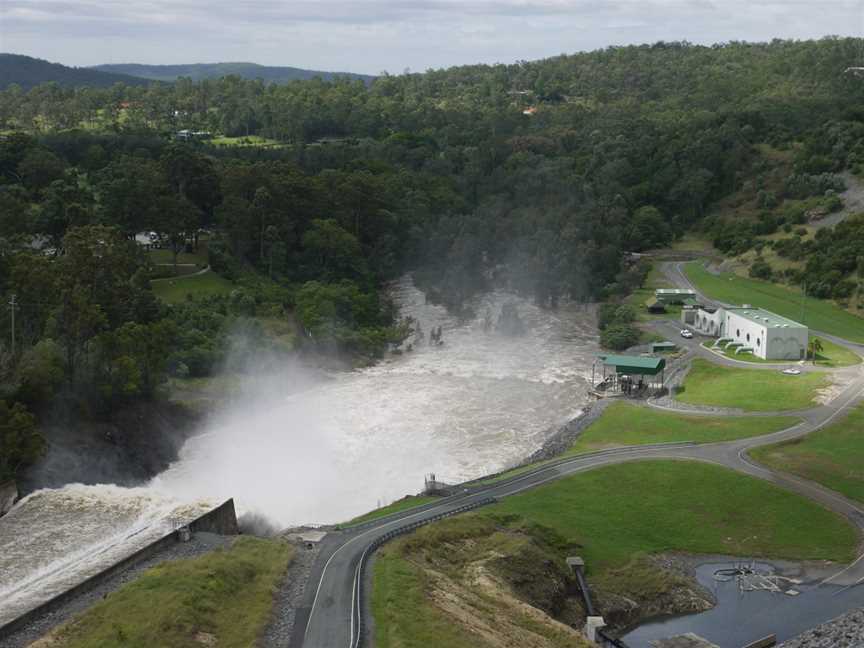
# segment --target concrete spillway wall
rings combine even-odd
[[[69,601],[96,587],[107,579],[139,562],[147,559],[179,541],[178,531],[173,531],[133,553],[116,563],[55,596],[10,622],[0,628],[0,642],[7,638],[33,621],[56,610]],[[219,506],[203,514],[188,525],[192,532],[207,532],[225,535],[237,535],[239,531],[233,499],[229,499]]]

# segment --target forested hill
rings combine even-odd
[[[817,41],[726,44],[715,48],[673,43],[626,47],[510,65],[481,65],[375,79],[371,84],[345,78],[269,84],[238,77],[72,89],[51,84],[0,91],[0,303],[18,297],[16,348],[9,349],[11,317],[0,318],[0,418],[28,419],[27,410],[50,416],[60,401],[89,413],[101,413],[158,393],[166,377],[204,377],[231,360],[227,351],[238,332],[256,348],[283,348],[286,336],[300,347],[372,359],[409,336],[410,322],[399,323],[382,289],[384,282],[410,270],[430,297],[469,317],[473,294],[498,286],[530,296],[541,307],[554,308],[560,299],[614,301],[641,284],[644,272],[629,253],[667,245],[690,228],[703,228],[724,251],[767,250],[769,242],[756,237],[777,234],[771,245],[783,259],[809,259],[784,270],[784,281],[824,286],[826,297],[852,300],[862,297],[864,218],[853,219],[808,241],[783,239],[818,203],[837,204],[840,172],[864,175],[864,80],[843,70],[861,64],[862,40],[829,38]],[[40,448],[20,445],[0,450],[0,481],[26,463]],[[721,201],[744,195],[748,190],[747,216],[728,224],[709,211]],[[179,272],[185,266],[209,268],[186,289],[148,280]],[[150,252],[134,241],[142,233],[162,248]],[[779,180],[772,159],[785,159]]]
[[[129,85],[145,85],[151,81],[132,76],[99,71],[89,68],[69,67],[61,64],[27,56],[8,53],[0,53],[0,89],[15,84],[27,90],[44,83],[53,82],[65,87],[91,87],[106,88],[118,83]]]
[[[286,83],[291,81],[318,78],[331,81],[336,76],[361,80],[367,83],[373,80],[374,76],[352,73],[319,71],[283,66],[267,66],[246,62],[226,62],[224,63],[172,65],[118,64],[106,64],[95,66],[91,69],[107,72],[169,82],[182,77],[198,81],[205,79],[218,79],[232,74],[245,79],[253,80],[260,79],[268,83]]]

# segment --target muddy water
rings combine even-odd
[[[780,641],[792,638],[817,625],[834,618],[851,609],[864,606],[864,587],[819,586],[826,574],[799,576],[801,583],[789,583],[789,588],[801,593],[795,596],[764,591],[740,592],[736,581],[718,582],[713,576],[717,569],[733,567],[733,563],[712,563],[701,564],[697,569],[697,579],[716,596],[717,606],[702,613],[645,623],[623,637],[629,648],[649,648],[651,641],[692,632],[723,648],[736,648],[772,634]],[[756,569],[775,571],[775,567],[766,563],[756,563]]]
[[[424,295],[406,279],[393,286],[393,294],[403,314],[418,320],[425,335],[412,351],[363,370],[335,375],[298,393],[283,395],[253,405],[242,403],[227,418],[187,444],[179,462],[153,482],[154,487],[184,498],[234,496],[239,509],[261,511],[282,524],[339,522],[422,488],[424,473],[435,473],[439,480],[456,482],[505,468],[539,448],[557,427],[577,415],[586,402],[592,363],[597,352],[594,316],[582,306],[566,305],[552,313],[507,293],[489,293],[472,304],[476,317],[461,322],[441,307],[427,304]],[[494,326],[504,305],[515,302],[526,333],[515,338],[496,333]],[[429,333],[441,326],[443,346],[429,344]]]
[[[234,496],[238,511],[256,511],[283,525],[342,521],[422,488],[424,473],[435,472],[439,479],[455,481],[476,477],[507,467],[540,447],[556,427],[577,415],[586,401],[591,364],[597,350],[593,315],[582,308],[566,304],[555,312],[543,311],[512,295],[497,293],[484,296],[472,304],[478,317],[459,322],[442,308],[428,304],[407,278],[392,287],[403,314],[417,319],[426,334],[411,352],[367,369],[324,377],[308,374],[288,376],[239,401],[204,433],[187,443],[178,462],[144,488],[74,485],[32,493],[0,520],[0,625],[171,531],[178,521],[191,519],[207,508],[201,501],[217,503]],[[485,329],[486,314],[494,322],[506,303],[516,303],[526,334],[510,338]],[[444,345],[429,345],[428,332],[441,326]]]

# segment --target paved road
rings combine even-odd
[[[575,473],[621,462],[651,459],[674,459],[703,461],[723,466],[772,482],[816,501],[827,508],[844,515],[864,533],[864,507],[819,485],[790,475],[780,474],[758,465],[746,456],[746,450],[771,443],[797,438],[833,421],[864,397],[864,373],[859,370],[857,376],[830,404],[796,413],[803,421],[788,429],[766,436],[712,444],[674,444],[658,446],[640,446],[604,451],[560,461],[496,483],[473,487],[439,502],[384,518],[353,529],[328,534],[311,575],[304,609],[299,613],[293,645],[314,648],[353,647],[357,638],[358,614],[356,601],[360,560],[371,543],[388,532],[409,523],[430,518],[489,497],[503,498]],[[864,582],[864,558],[833,577],[834,584],[851,585]]]
[[[697,445],[688,443],[630,447],[597,452],[554,462],[525,473],[490,484],[470,486],[460,493],[437,502],[383,518],[350,529],[329,533],[324,539],[318,559],[311,573],[303,608],[298,613],[292,646],[296,648],[352,648],[357,645],[363,613],[358,603],[358,588],[362,587],[359,565],[367,554],[371,544],[389,532],[411,523],[430,519],[491,497],[500,499],[579,472],[621,462],[654,459],[692,460],[709,462],[760,478],[807,497],[846,517],[864,534],[864,507],[817,484],[760,466],[747,457],[746,452],[755,447],[801,437],[833,421],[864,398],[864,367],[848,368],[849,383],[829,404],[793,413],[803,419],[793,427],[765,436],[719,443]],[[835,584],[850,586],[864,582],[864,556],[829,579]],[[681,341],[689,353],[701,355],[719,363],[736,366],[747,365],[753,369],[772,370],[764,365],[749,364],[722,358],[699,346],[698,340]],[[691,287],[678,264],[666,264],[665,271],[680,287]],[[672,322],[656,325],[667,334],[674,334],[677,325]],[[864,347],[837,340],[863,354]]]

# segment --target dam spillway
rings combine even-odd
[[[59,489],[46,489],[37,491],[22,499],[0,522],[0,627],[172,532],[177,525],[187,524],[214,507],[212,502],[183,503],[146,488],[126,488],[109,485],[90,486],[71,484]]]

